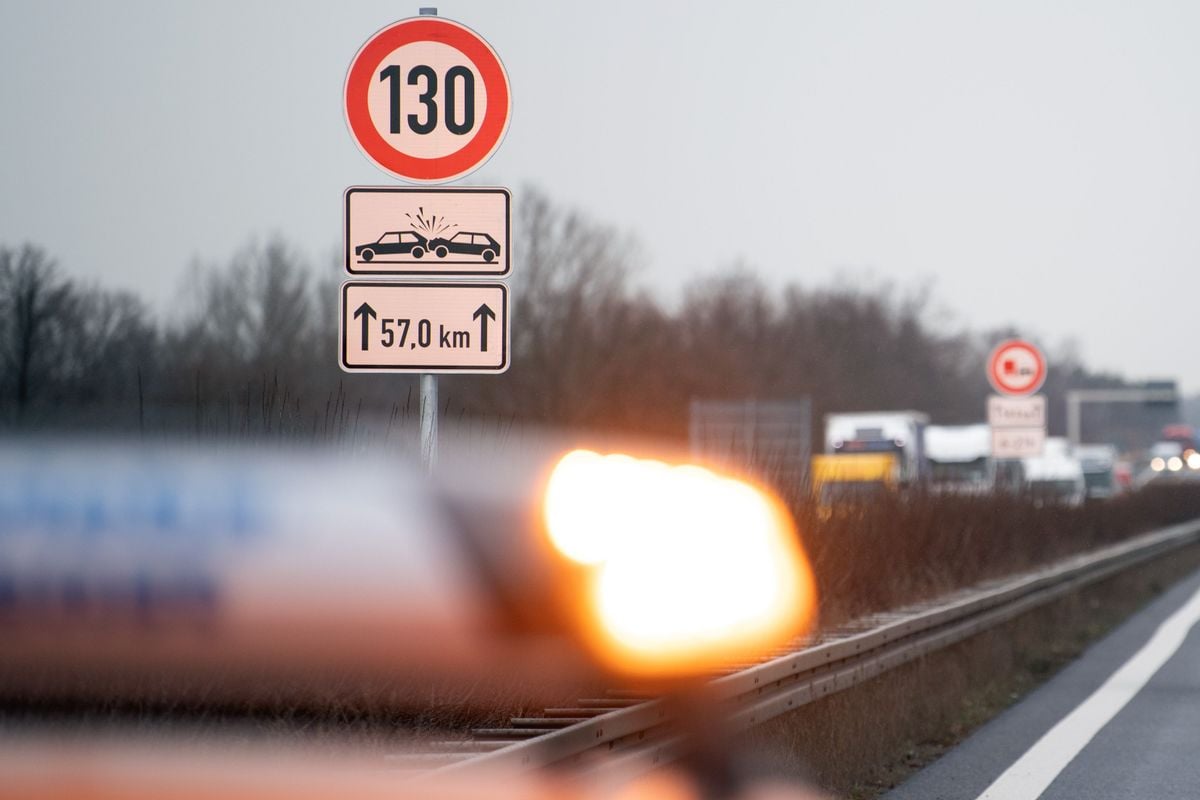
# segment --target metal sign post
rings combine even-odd
[[[420,373],[420,394],[419,411],[421,419],[420,426],[420,449],[423,468],[427,474],[432,474],[436,464],[438,428],[438,385],[436,373]],[[418,12],[422,16],[437,16],[437,7],[421,7]]]
[[[352,187],[345,192],[344,267],[352,275],[408,277],[408,281],[350,281],[341,285],[339,363],[347,372],[404,372],[420,374],[420,452],[425,471],[432,472],[436,464],[439,408],[437,372],[500,373],[509,367],[508,296],[505,284],[447,280],[461,276],[507,277],[511,266],[509,191],[501,188],[441,188],[427,186],[458,180],[484,164],[504,139],[512,110],[508,75],[491,44],[462,24],[437,17],[437,8],[420,7],[418,17],[401,20],[374,33],[353,57],[344,85],[344,114],[351,136],[369,161],[393,176],[426,188]]]
[[[426,473],[432,473],[436,465],[438,428],[438,388],[437,375],[430,373],[420,373],[420,414],[421,418],[420,433],[421,437],[420,446],[422,462]]]

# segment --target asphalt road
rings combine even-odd
[[[979,729],[965,741],[887,795],[888,800],[1032,800],[1037,797],[1046,800],[1159,800],[1200,798],[1200,623],[1200,570],[1132,617],[1041,687]]]

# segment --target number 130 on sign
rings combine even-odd
[[[508,127],[511,103],[508,77],[496,53],[487,42],[465,26],[439,17],[421,17],[401,21],[378,32],[359,50],[348,71],[345,88],[345,115],[352,134],[365,155],[383,170],[403,179],[420,183],[440,183],[462,177],[484,163],[498,147]]]

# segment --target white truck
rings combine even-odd
[[[924,452],[930,466],[930,479],[933,490],[940,492],[968,494],[985,494],[996,488],[996,468],[991,453],[991,428],[985,423],[977,424],[952,426],[930,425],[924,429]]]
[[[897,471],[896,481],[899,486],[909,486],[923,483],[928,478],[928,465],[924,451],[924,431],[929,422],[928,415],[915,411],[883,411],[827,414],[825,418],[825,453],[831,455],[843,455],[869,453],[895,455]]]
[[[1109,444],[1083,444],[1075,447],[1075,455],[1079,460],[1083,469],[1087,499],[1102,499],[1110,497],[1117,493],[1118,489],[1115,477],[1115,469],[1119,454],[1116,446]]]
[[[1056,502],[1074,506],[1081,505],[1086,497],[1086,483],[1081,461],[1074,455],[1069,441],[1064,437],[1047,437],[1042,456],[1022,459],[1026,488],[1037,498],[1045,502]]]

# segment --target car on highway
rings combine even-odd
[[[1151,473],[1169,476],[1178,473],[1195,473],[1200,472],[1200,452],[1191,448],[1185,448],[1179,441],[1161,441],[1154,444],[1149,452],[1150,459],[1149,466]]]
[[[419,260],[430,248],[428,240],[420,234],[413,231],[393,231],[383,233],[377,241],[359,245],[355,247],[355,255],[364,262],[370,262],[378,255],[408,255]]]
[[[455,254],[480,256],[486,262],[492,262],[500,253],[500,245],[493,237],[485,233],[463,231],[456,234],[450,238],[435,238],[428,244],[438,258],[445,258],[451,253]]]
[[[1042,455],[1022,459],[1025,484],[1027,490],[1039,505],[1052,504],[1062,504],[1070,506],[1082,506],[1087,494],[1087,486],[1082,464],[1068,440],[1062,437],[1046,437]]]
[[[981,424],[947,426],[939,425],[930,425],[924,428],[924,451],[930,466],[930,486],[933,491],[939,493],[972,494],[984,494],[995,489],[997,482],[996,464],[991,455],[992,445],[991,427],[982,422]]]
[[[1121,490],[1116,477],[1116,468],[1119,453],[1116,445],[1106,444],[1081,444],[1075,447],[1075,456],[1079,459],[1084,475],[1087,498],[1092,500],[1109,498]]]

